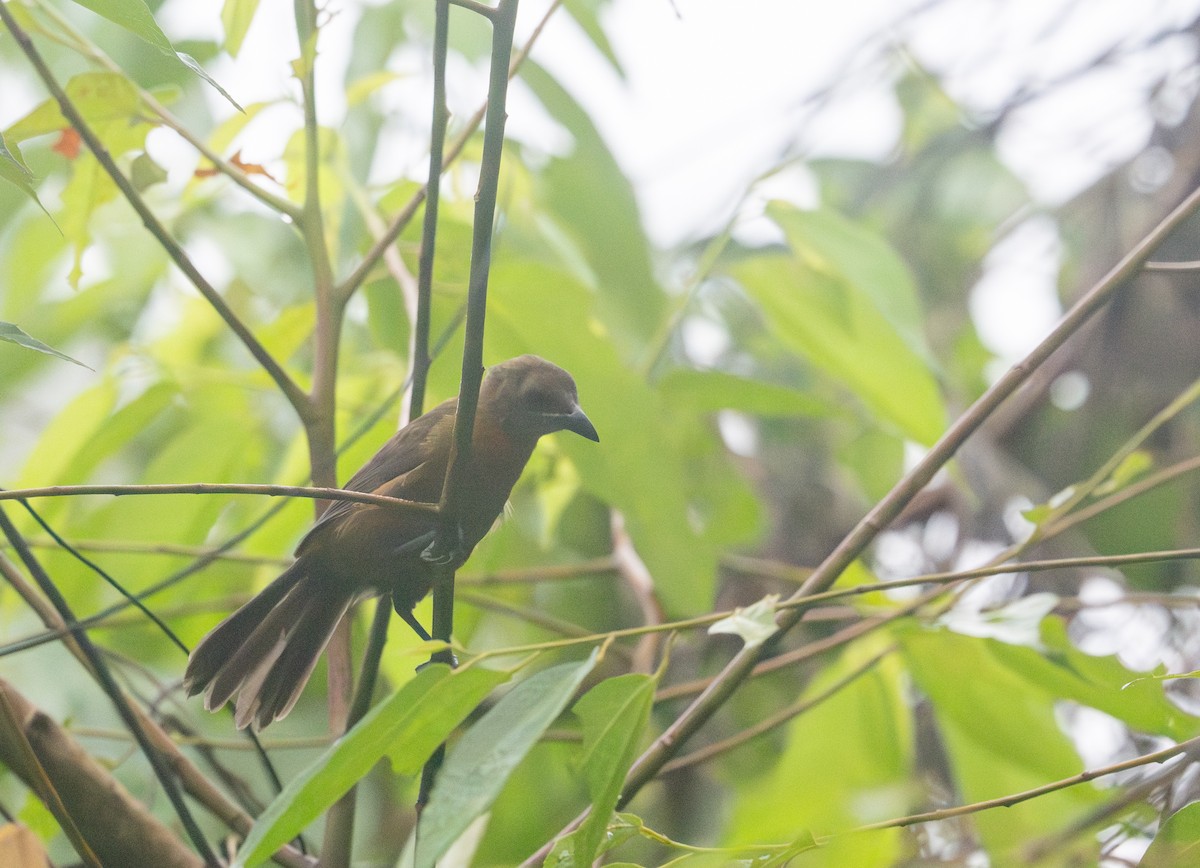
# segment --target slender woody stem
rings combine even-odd
[[[491,19],[493,27],[490,75],[479,183],[476,198],[461,381],[449,464],[439,507],[439,527],[435,547],[442,551],[452,551],[459,546],[458,504],[465,484],[480,388],[483,376],[483,346],[492,241],[506,118],[506,103],[518,1],[501,0]],[[433,639],[449,643],[453,632],[454,572],[451,568],[433,588]],[[444,745],[437,749],[424,768],[418,801],[418,808],[426,804],[445,754]],[[453,663],[453,654],[448,650],[435,654],[435,659]]]

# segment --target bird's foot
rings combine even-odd
[[[426,562],[438,566],[445,566],[464,563],[469,552],[464,533],[461,525],[455,524],[455,532],[452,539],[447,539],[447,534],[438,534],[434,536],[433,541],[421,552],[421,559]]]
[[[418,665],[415,669],[416,672],[420,672],[430,666],[437,663],[447,663],[453,670],[459,667],[459,661],[456,655],[451,651],[437,653],[429,660]]]

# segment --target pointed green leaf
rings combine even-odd
[[[33,175],[21,158],[19,150],[10,150],[5,142],[3,134],[0,132],[0,179],[7,181],[20,189],[30,198],[49,216],[39,199],[33,186]]]
[[[505,673],[473,667],[456,672],[438,663],[424,669],[387,700],[377,706],[345,736],[334,743],[319,760],[295,778],[257,820],[238,853],[235,868],[256,865],[266,860],[280,845],[289,840],[358,782],[386,753],[402,759],[393,762],[399,774],[415,774],[442,741],[463,720],[494,687],[508,678]]]
[[[215,89],[236,108],[241,109],[231,96],[206,73],[193,58],[175,50],[170,41],[154,19],[153,15],[144,0],[73,0],[78,4],[109,20],[138,37],[164,54],[175,59],[193,71]]]
[[[231,57],[236,57],[240,50],[245,36],[252,22],[255,13],[258,7],[258,0],[225,0],[222,10],[221,19],[225,34],[225,49]]]
[[[164,53],[170,55],[175,53],[170,41],[158,25],[148,7],[143,0],[73,0],[78,4],[105,18],[137,36]]]
[[[879,419],[918,443],[931,444],[945,428],[945,412],[930,356],[922,338],[920,314],[912,281],[898,256],[878,237],[829,212],[804,212],[777,202],[769,212],[786,234],[789,251],[768,250],[737,264],[731,271],[760,306],[779,343],[809,360],[813,365],[845,384]]]
[[[569,702],[575,691],[596,663],[597,651],[583,661],[558,665],[537,673],[520,683],[468,730],[449,753],[418,824],[415,864],[420,868],[432,868],[435,862],[471,823],[492,805],[510,774]]]
[[[12,343],[53,356],[91,370],[89,366],[61,352],[30,336],[14,324],[0,321],[0,341]]]
[[[574,711],[583,724],[584,750],[583,765],[593,809],[570,841],[571,855],[576,865],[587,866],[594,861],[648,721],[657,680],[649,675],[631,673],[606,680],[595,686],[577,702]]]

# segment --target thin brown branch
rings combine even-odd
[[[394,498],[387,496],[328,487],[285,486],[260,484],[244,484],[183,483],[177,484],[119,485],[74,485],[19,489],[0,489],[0,501],[48,497],[95,495],[129,496],[179,494],[199,495],[206,494],[240,494],[295,497],[314,499],[345,500],[437,515],[437,505]]]
[[[840,834],[847,834],[908,826],[963,816],[1001,807],[1010,807],[1041,796],[1094,780],[1098,778],[1150,764],[1164,762],[1182,754],[1192,753],[1200,748],[1200,736],[1171,747],[1097,769],[1086,770],[1074,775],[1030,789],[1000,797],[969,804],[906,816],[864,825]]]
[[[656,593],[653,576],[638,553],[626,528],[623,515],[615,508],[610,515],[610,530],[613,547],[613,558],[618,574],[630,589],[638,604],[644,624],[654,626],[663,623],[664,613]],[[649,674],[654,671],[656,659],[663,635],[660,631],[645,634],[639,641],[633,655],[633,671]]]
[[[915,612],[944,593],[947,588],[939,587],[931,590],[893,611],[886,614],[863,618],[829,635],[786,653],[776,655],[760,662],[750,670],[746,677],[752,679],[802,662],[844,645]],[[718,676],[672,685],[657,691],[655,697],[656,703],[694,696],[710,689]]]
[[[185,791],[229,827],[243,836],[248,834],[254,820],[225,796],[179,749],[168,734],[136,704],[130,703],[130,708],[137,717],[141,727],[182,784]],[[0,555],[0,572],[21,598],[38,616],[57,638],[61,638],[68,649],[89,672],[93,671],[90,662],[74,637],[75,632],[49,603],[29,585],[16,567],[4,557]],[[279,850],[273,857],[276,862],[289,868],[311,868],[312,861],[288,844]]]
[[[664,765],[661,774],[666,775],[707,761],[730,751],[786,723],[826,701],[874,668],[881,660],[896,649],[888,648],[854,669],[820,692],[810,697],[806,697],[764,718],[755,724],[731,736],[679,757]]]
[[[1185,272],[1200,271],[1200,261],[1149,261],[1144,265],[1145,270],[1151,272]]]
[[[1059,519],[1048,524],[1043,531],[1043,538],[1058,534],[1120,504],[1135,498],[1182,475],[1200,469],[1200,456],[1196,456],[1177,463],[1148,476]]]
[[[463,8],[476,13],[490,20],[494,19],[497,13],[497,9],[476,0],[448,0],[449,4]]]

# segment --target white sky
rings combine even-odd
[[[602,19],[628,76],[622,83],[561,10],[543,35],[534,56],[568,86],[589,110],[637,189],[648,231],[665,246],[723,225],[753,179],[785,153],[883,158],[893,146],[901,118],[888,86],[897,72],[895,58],[881,62],[878,46],[904,41],[922,63],[938,71],[951,95],[983,117],[1022,88],[1035,90],[1085,64],[1114,39],[1135,46],[1158,29],[1195,18],[1200,0],[945,0],[931,5],[927,0],[741,0],[613,0]],[[1063,202],[1144,148],[1153,118],[1145,109],[1147,84],[1164,70],[1186,70],[1197,55],[1194,40],[1180,37],[1051,91],[1013,113],[997,141],[1001,157],[1048,207]],[[1049,329],[1059,314],[1055,285],[1058,253],[1054,227],[1044,223],[1020,229],[996,249],[970,303],[985,342],[1007,362],[1019,357]],[[291,0],[263,0],[239,59],[217,58],[208,69],[244,105],[294,93],[288,62],[296,55]],[[377,179],[423,175],[428,92],[427,58],[411,52],[394,58],[393,69],[402,76],[380,93],[401,120],[384,133],[391,165],[373,167]],[[323,123],[337,126],[344,113],[343,76],[360,7],[350,0],[329,0],[334,14],[322,34],[318,99]],[[220,36],[215,4],[170,0],[158,16],[174,39]],[[273,109],[244,141],[246,160],[266,162],[298,122],[298,109],[293,104]],[[509,129],[556,147],[566,146],[536,104],[517,89],[511,96]],[[484,70],[459,65],[452,70],[451,109],[461,115],[475,110],[485,89]],[[191,149],[164,133],[152,139],[155,156],[187,175],[195,161]],[[1159,119],[1191,103],[1197,82],[1177,76],[1175,86],[1156,97]],[[762,195],[812,199],[803,169],[774,178]],[[841,85],[833,111],[813,114],[808,99],[833,81]],[[10,123],[34,97],[9,90],[0,111],[0,123]],[[522,0],[519,39],[538,21],[549,0]],[[1165,181],[1172,166],[1152,154],[1138,165],[1150,183]],[[219,96],[208,93],[217,112],[232,112]]]

